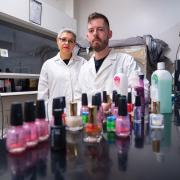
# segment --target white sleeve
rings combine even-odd
[[[49,96],[49,92],[48,81],[48,76],[47,63],[45,62],[42,67],[40,74],[38,86],[38,99],[41,99],[48,100]]]

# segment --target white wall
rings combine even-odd
[[[158,38],[164,41],[169,44],[170,50],[167,56],[173,61],[174,61],[177,48],[180,41],[180,37],[178,36],[180,31],[180,0],[75,0],[75,16],[77,20],[78,34],[80,39],[85,37],[87,26],[87,18],[89,14],[96,11],[105,14],[109,18],[111,27],[113,31],[113,39],[121,39],[136,36],[142,36],[146,34],[151,34],[154,38]]]
[[[73,0],[66,0],[68,1],[60,0],[39,0],[37,1],[42,2],[42,10],[41,27],[53,32],[57,32],[63,27],[70,27],[74,29],[76,32],[77,27],[76,25],[76,21],[73,17],[72,19],[73,9]],[[28,24],[32,24],[29,20],[29,0],[1,0],[0,11],[1,15],[5,15],[12,16],[12,18],[17,18],[17,20],[22,21],[20,20],[30,23]],[[66,13],[67,6],[69,7],[69,11]],[[38,26],[40,25],[35,25]]]

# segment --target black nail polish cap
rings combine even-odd
[[[63,109],[55,109],[53,110],[54,120],[54,125],[57,126],[62,126],[63,125],[62,114],[64,113]]]
[[[11,118],[10,122],[12,126],[21,126],[23,123],[23,119],[22,108],[22,104],[20,103],[12,103],[11,106]]]
[[[135,98],[135,106],[141,106],[141,98],[138,94]]]
[[[43,99],[39,100],[37,100],[36,103],[36,118],[41,119],[45,119],[45,103]]]
[[[121,96],[119,99],[118,111],[118,115],[121,116],[126,116],[127,114],[127,103],[126,96]]]
[[[103,103],[107,103],[108,102],[107,99],[107,92],[105,91],[103,91]]]
[[[27,122],[34,122],[35,120],[35,109],[34,102],[32,101],[26,101],[24,104],[24,121]]]
[[[87,106],[88,105],[88,101],[87,94],[86,93],[82,93],[82,98],[81,96],[82,100],[81,98],[82,104],[82,106]]]

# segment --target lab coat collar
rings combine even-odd
[[[80,57],[79,59],[75,54],[73,54],[68,64],[69,65],[73,63],[75,61],[80,61]],[[64,64],[65,65],[66,65],[60,57],[60,53],[58,51],[58,53],[54,58],[53,57],[54,61],[59,61],[59,62]]]
[[[111,49],[108,55],[105,59],[100,68],[98,72],[96,73],[94,62],[94,58],[95,56],[94,54],[91,60],[91,64],[92,62],[94,67],[93,69],[93,73],[94,73],[98,76],[100,74],[105,70],[107,69],[105,68],[107,68],[113,64],[113,61],[117,60],[116,59],[116,53],[113,52],[115,52],[114,49]]]

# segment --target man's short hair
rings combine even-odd
[[[91,14],[88,16],[88,22],[89,24],[91,20],[98,19],[103,19],[108,28],[110,28],[109,22],[108,18],[104,15],[100,13],[95,12]]]

